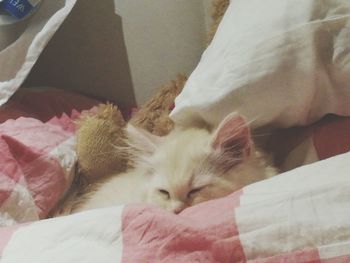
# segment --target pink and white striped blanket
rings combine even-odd
[[[0,226],[11,225],[46,218],[51,210],[64,195],[72,183],[76,158],[75,147],[75,127],[74,120],[80,116],[79,111],[93,107],[98,102],[76,94],[53,89],[30,90],[22,89],[8,103],[0,108]]]
[[[20,118],[16,120],[9,120],[0,125],[0,225],[5,225],[41,219],[45,218],[51,210],[63,196],[69,187],[73,179],[76,156],[74,149],[75,138],[74,135],[74,125],[71,119],[64,115],[61,119],[55,118],[45,123],[32,118]]]
[[[202,262],[206,263],[223,262],[252,262],[256,263],[275,262],[296,262],[331,263],[350,262],[350,152],[332,158],[299,168],[273,178],[246,187],[228,197],[207,202],[187,209],[177,215],[152,207],[140,205],[130,205],[89,211],[69,216],[0,229],[0,263],[17,263],[21,262],[50,263],[137,262]]]

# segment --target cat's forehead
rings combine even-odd
[[[169,158],[163,162],[155,165],[152,169],[157,178],[164,183],[169,184],[177,184],[181,185],[185,184],[190,185],[196,181],[196,175],[199,174],[203,163],[202,157],[198,156],[198,158],[182,158],[177,156],[173,158]]]
[[[177,167],[184,168],[187,166],[192,166],[206,156],[210,150],[209,143],[210,137],[208,133],[204,131],[200,130],[189,130],[189,131],[177,133],[167,137],[154,154],[152,158],[154,162],[158,162],[160,165],[164,164],[171,169],[173,169]]]
[[[176,133],[166,137],[160,145],[158,145],[157,149],[152,156],[149,156],[147,161],[149,168],[155,176],[154,179],[157,185],[163,185],[167,187],[177,187],[190,186],[193,184],[197,185],[203,182],[200,182],[205,179],[205,175],[198,178],[197,174],[205,174],[200,170],[205,170],[206,162],[208,154],[210,151],[210,135],[207,131],[197,130],[187,130],[189,131]]]
[[[210,135],[207,131],[203,130],[192,129],[186,131],[173,133],[168,136],[164,141],[164,143],[160,145],[159,150],[162,151],[169,151],[174,153],[178,153],[182,152],[188,154],[194,154],[203,152],[203,150],[207,148],[209,144],[210,139]]]

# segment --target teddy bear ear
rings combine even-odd
[[[129,145],[139,151],[147,154],[151,154],[155,152],[157,148],[157,146],[161,143],[162,139],[162,137],[154,135],[144,129],[138,128],[129,123],[126,127],[126,131],[128,142]]]

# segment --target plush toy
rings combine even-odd
[[[128,167],[133,164],[129,162],[125,145],[125,134],[124,130],[126,123],[117,107],[107,104],[102,104],[98,107],[96,115],[91,115],[83,116],[78,123],[79,128],[77,134],[77,145],[78,165],[79,175],[84,175],[84,178],[90,183],[110,174],[124,171]],[[130,121],[135,126],[145,129],[154,134],[161,136],[168,134],[173,127],[173,123],[168,116],[173,106],[175,97],[180,93],[186,81],[186,77],[180,74],[176,80],[171,81],[169,84],[162,86],[156,94],[137,112],[133,116]]]
[[[163,136],[169,133],[173,127],[173,121],[169,118],[169,114],[174,105],[174,100],[178,94],[182,91],[184,85],[187,79],[184,75],[179,75],[176,80],[173,80],[169,83],[161,87],[157,93],[134,115],[130,121],[135,126],[145,129],[154,134],[159,136]]]
[[[78,121],[77,144],[76,148],[78,159],[78,163],[79,175],[83,174],[89,182],[91,182],[100,178],[113,172],[122,172],[126,167],[126,156],[122,154],[122,152],[117,150],[123,147],[124,145],[125,134],[123,129],[126,123],[124,120],[122,115],[118,108],[110,104],[101,104],[97,109],[97,113],[93,115],[88,115],[84,116]]]

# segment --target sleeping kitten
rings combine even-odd
[[[125,173],[116,175],[100,183],[95,190],[84,195],[79,201],[73,212],[134,202],[141,202],[153,204],[175,213],[179,213],[187,207],[192,206],[201,202],[225,196],[246,185],[275,175],[275,169],[267,165],[261,153],[254,148],[249,129],[245,120],[235,112],[226,117],[215,131],[211,133],[203,129],[190,129],[182,131],[175,131],[164,137],[157,137],[145,131],[137,129],[129,125],[127,129],[131,147],[138,150],[135,168]]]

